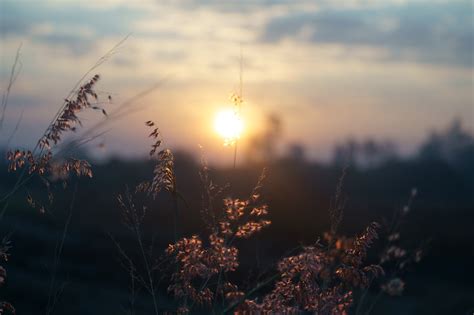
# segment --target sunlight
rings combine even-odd
[[[216,115],[215,122],[214,126],[217,133],[225,140],[225,144],[232,144],[239,139],[242,132],[243,132],[244,126],[243,122],[239,114],[236,110],[232,109],[226,109],[221,111]]]

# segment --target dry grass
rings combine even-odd
[[[268,172],[264,169],[255,186],[247,198],[233,198],[229,185],[218,185],[212,179],[204,157],[199,175],[203,186],[201,215],[207,229],[198,234],[180,235],[180,222],[179,201],[186,203],[178,188],[174,167],[174,157],[170,149],[162,149],[163,142],[155,122],[149,121],[145,123],[151,130],[149,137],[153,140],[149,154],[156,163],[150,178],[117,198],[125,227],[133,234],[139,255],[128,254],[118,242],[113,239],[121,258],[121,262],[130,280],[130,302],[128,306],[128,314],[135,314],[134,306],[137,293],[143,289],[150,295],[155,315],[162,312],[159,292],[163,287],[176,301],[175,313],[190,313],[199,309],[209,312],[245,314],[268,314],[272,313],[293,314],[305,312],[316,314],[341,314],[370,312],[377,301],[367,302],[367,293],[370,288],[378,288],[381,294],[400,295],[405,287],[400,275],[408,264],[419,262],[424,251],[417,249],[411,253],[397,244],[400,238],[400,225],[409,212],[416,190],[411,193],[408,203],[396,215],[385,233],[386,238],[378,263],[368,263],[368,252],[379,237],[382,226],[376,222],[369,224],[365,231],[354,237],[346,237],[338,234],[338,227],[342,219],[344,204],[342,190],[346,167],[336,190],[334,204],[330,212],[332,221],[327,234],[310,245],[304,246],[276,262],[272,272],[252,286],[245,287],[230,276],[241,266],[240,245],[264,229],[270,228],[269,210],[262,192]],[[92,177],[92,167],[88,162],[71,157],[67,159],[55,159],[55,150],[65,134],[76,130],[81,124],[78,114],[87,109],[98,110],[106,115],[105,111],[100,105],[95,88],[100,76],[96,75],[84,83],[69,97],[33,150],[14,150],[8,152],[9,171],[19,172],[18,180],[10,193],[1,200],[6,204],[12,195],[27,184],[31,176],[38,176],[47,187],[49,205],[54,201],[50,187],[58,179],[65,184],[71,174]],[[155,199],[160,197],[160,193],[169,194],[173,201],[174,223],[174,239],[163,253],[156,253],[143,233],[143,223],[150,211],[143,205],[146,198]],[[27,203],[45,213],[47,205],[34,199],[28,194]],[[55,281],[53,276],[48,309],[53,310],[58,297],[54,290]],[[0,250],[0,257],[5,261],[8,257],[9,242],[4,242]],[[10,304],[3,302],[0,306],[0,313],[15,312]],[[64,242],[64,233],[54,262],[56,268]],[[4,281],[7,272],[0,266],[0,286]]]
[[[293,314],[304,312],[319,314],[347,314],[357,306],[357,312],[363,309],[364,299],[368,289],[376,284],[377,279],[382,280],[377,285],[385,292],[392,295],[401,294],[403,283],[392,271],[386,273],[381,265],[407,255],[398,249],[394,252],[393,242],[399,238],[400,219],[393,223],[387,236],[389,245],[383,248],[379,264],[367,264],[368,251],[378,238],[381,225],[372,222],[362,234],[352,238],[337,235],[337,228],[342,218],[343,207],[342,188],[346,168],[336,189],[334,207],[330,210],[332,221],[329,233],[312,245],[303,247],[298,254],[282,258],[276,265],[274,273],[250,288],[241,288],[239,283],[231,282],[231,276],[240,266],[239,248],[235,243],[235,239],[247,239],[272,224],[267,218],[269,210],[263,199],[262,190],[268,172],[264,170],[250,196],[245,199],[223,197],[225,193],[230,196],[229,185],[219,186],[212,180],[205,158],[203,158],[200,176],[203,188],[201,215],[207,229],[201,233],[180,238],[168,246],[165,257],[161,256],[161,262],[172,274],[168,279],[167,290],[177,300],[177,313],[189,313],[197,309],[218,312],[243,314],[248,313],[266,314],[275,312]],[[173,196],[177,193],[172,154],[166,149],[156,153],[162,142],[154,122],[146,122],[153,130],[150,136],[155,140],[149,155],[158,159],[152,180],[141,183],[135,192],[145,192],[150,198],[156,198],[159,192],[164,190]],[[128,220],[127,226],[138,226],[145,215],[144,209],[140,214],[140,220]],[[398,213],[404,216],[417,192],[413,192],[407,205]],[[125,216],[136,208],[131,202],[125,209]],[[152,284],[153,280],[150,275],[147,288],[153,296]],[[419,261],[420,255],[418,250],[414,261]],[[157,270],[148,265],[145,270]],[[397,271],[401,270],[402,265],[397,264]],[[363,291],[362,298],[356,302],[355,297],[360,297]],[[136,269],[128,267],[131,274]],[[369,312],[374,305],[369,305]]]

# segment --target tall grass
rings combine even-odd
[[[271,227],[270,210],[265,200],[264,189],[269,170],[264,169],[255,186],[246,198],[238,197],[233,194],[228,183],[218,184],[213,180],[206,159],[202,158],[199,176],[201,180],[202,200],[201,217],[206,229],[186,235],[182,229],[180,205],[188,206],[185,198],[178,189],[178,179],[175,172],[174,155],[170,149],[164,148],[159,130],[153,121],[147,121],[152,142],[149,155],[155,162],[154,172],[135,187],[126,189],[117,199],[124,225],[135,237],[137,254],[128,253],[113,236],[112,239],[130,282],[129,314],[135,314],[135,300],[140,291],[147,291],[155,314],[171,311],[181,314],[197,312],[249,314],[296,313],[330,314],[371,313],[380,294],[401,295],[405,284],[399,276],[407,265],[420,261],[423,251],[422,247],[410,252],[399,245],[401,224],[408,214],[417,192],[413,190],[406,206],[397,211],[390,225],[373,222],[357,235],[350,237],[340,235],[338,227],[342,220],[344,206],[343,185],[348,169],[344,169],[336,190],[333,206],[329,209],[331,220],[328,232],[310,244],[299,246],[274,263],[266,274],[247,286],[233,275],[241,266],[241,249],[246,240]],[[33,176],[37,176],[47,189],[47,203],[34,199],[28,194],[27,203],[45,214],[54,199],[50,187],[58,182],[66,185],[71,175],[92,177],[92,167],[89,162],[71,157],[57,157],[56,153],[65,133],[73,132],[82,125],[78,114],[84,110],[96,110],[108,116],[95,90],[100,75],[95,75],[73,90],[33,150],[12,150],[7,153],[10,172],[18,172],[19,176],[13,188],[2,200],[5,210],[9,198],[25,186]],[[146,200],[160,198],[166,193],[171,197],[174,216],[173,227],[173,238],[164,252],[156,253],[152,240],[146,240],[142,224],[153,210],[145,206]],[[46,314],[52,314],[59,296],[53,271]],[[57,268],[71,216],[68,216],[64,231],[56,249],[53,270]],[[370,259],[370,251],[377,241],[381,250],[378,260]],[[7,260],[9,243],[5,241],[0,249],[0,258]],[[0,313],[14,310],[12,305],[4,302],[0,306]],[[172,308],[163,300],[163,291],[175,301]],[[0,286],[4,281],[7,272],[0,266]],[[368,300],[369,290],[378,291],[376,299]]]

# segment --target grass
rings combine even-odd
[[[204,156],[199,174],[201,181],[202,199],[201,218],[206,229],[184,236],[181,208],[189,205],[179,190],[172,150],[163,147],[163,140],[155,123],[147,121],[152,142],[149,156],[155,163],[154,172],[135,187],[126,189],[117,199],[124,226],[133,236],[136,242],[136,253],[128,253],[112,235],[111,247],[115,245],[130,284],[130,298],[126,313],[136,314],[135,303],[138,292],[147,292],[156,315],[165,311],[181,314],[197,312],[246,314],[250,313],[267,314],[271,313],[366,314],[372,312],[380,294],[401,295],[405,286],[400,277],[408,265],[419,262],[423,254],[423,247],[410,251],[399,246],[400,228],[418,191],[413,190],[406,205],[397,211],[389,225],[373,222],[357,235],[350,237],[338,234],[338,227],[342,220],[344,207],[343,184],[348,168],[344,167],[330,211],[331,222],[328,232],[310,244],[299,246],[270,266],[266,272],[247,284],[233,276],[242,264],[241,249],[249,238],[255,237],[265,229],[271,229],[270,210],[265,200],[264,189],[269,170],[264,169],[254,188],[247,197],[235,197],[229,183],[217,184],[213,179]],[[51,215],[50,208],[54,201],[53,186],[66,186],[71,177],[93,177],[92,166],[88,161],[61,155],[64,135],[81,127],[80,112],[87,110],[97,110],[108,119],[107,113],[95,90],[100,78],[96,74],[89,80],[82,80],[70,93],[33,150],[12,150],[7,153],[10,171],[18,173],[17,181],[9,192],[1,199],[5,213],[10,198],[21,192],[27,192],[26,203],[46,215]],[[153,210],[147,207],[147,201],[163,197],[169,195],[173,214],[173,238],[164,252],[157,252],[153,240],[146,239],[142,224]],[[62,234],[57,244],[52,271],[49,297],[45,313],[53,314],[62,286],[56,282],[55,274],[60,261],[75,198],[73,193],[70,211]],[[28,192],[28,186],[34,176],[45,186],[46,198],[35,200]],[[14,313],[14,306],[4,301],[0,306],[0,313]],[[5,261],[8,257],[9,243],[5,240],[0,250],[0,257]],[[172,308],[161,298],[164,291],[175,301]],[[112,54],[117,45],[94,65],[91,70],[95,69]],[[6,277],[6,269],[0,267],[0,286]],[[369,292],[378,292],[375,299],[368,300]],[[369,254],[373,248],[380,250],[378,254]],[[87,133],[86,143],[94,135]]]

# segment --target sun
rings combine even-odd
[[[216,116],[214,126],[217,133],[223,138],[224,138],[225,144],[232,144],[239,139],[242,133],[244,128],[244,124],[238,112],[234,109],[226,109],[219,112]]]

